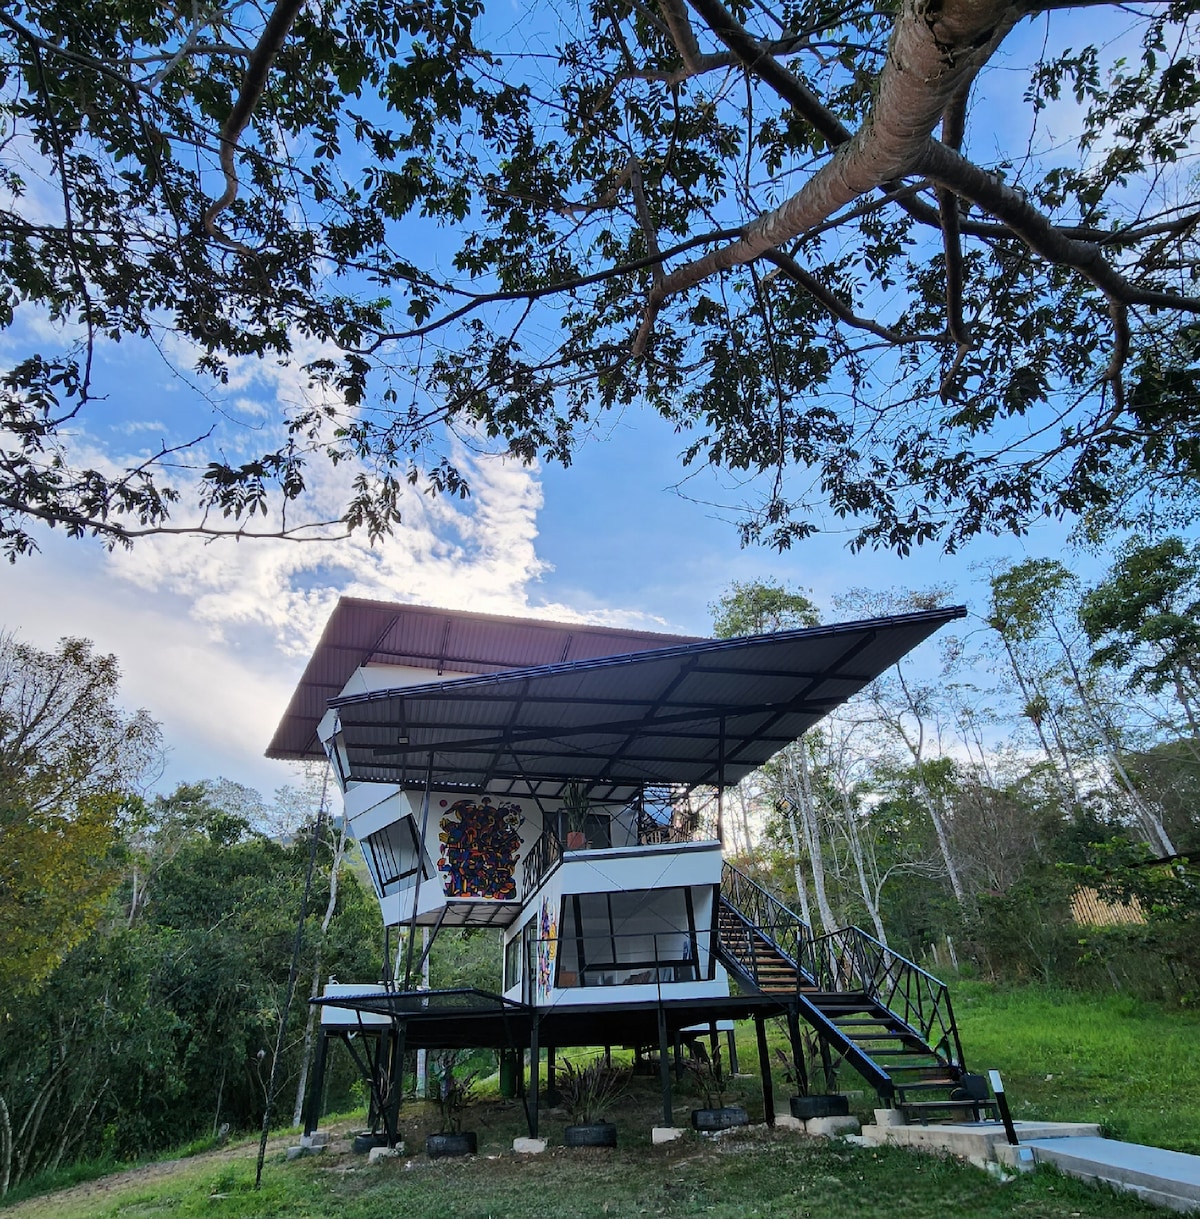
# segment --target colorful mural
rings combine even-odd
[[[537,976],[536,980],[537,998],[539,1002],[547,1000],[553,986],[555,961],[557,946],[557,915],[548,898],[543,896],[538,926],[537,961]]]
[[[487,796],[477,803],[471,799],[462,799],[447,807],[447,800],[439,802],[446,810],[440,821],[440,857],[437,868],[443,873],[444,891],[447,897],[477,897],[499,899],[516,899],[517,893],[514,872],[522,844],[519,829],[524,820],[520,804],[493,804]]]

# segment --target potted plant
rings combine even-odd
[[[612,1106],[625,1090],[631,1075],[630,1068],[616,1066],[604,1057],[599,1057],[581,1067],[566,1061],[557,1073],[557,1090],[570,1122],[565,1129],[564,1137],[567,1147],[617,1147],[617,1128],[606,1116]]]
[[[835,1091],[837,1062],[833,1065],[827,1076],[821,1055],[819,1038],[814,1032],[805,1030],[800,1034],[797,1057],[791,1056],[782,1049],[776,1049],[776,1057],[782,1068],[785,1080],[794,1090],[789,1102],[790,1111],[794,1118],[805,1121],[817,1118],[846,1116],[849,1112],[849,1102],[846,1096]],[[815,1093],[812,1088],[812,1081],[819,1077],[824,1079],[828,1091]]]
[[[445,1051],[434,1063],[430,1072],[434,1098],[438,1104],[441,1116],[442,1131],[426,1136],[426,1153],[431,1158],[477,1154],[477,1137],[474,1131],[462,1131],[463,1111],[473,1092],[479,1072],[465,1070],[466,1055],[460,1051]]]
[[[686,1066],[691,1077],[705,1097],[705,1107],[691,1110],[691,1123],[694,1130],[705,1132],[713,1132],[749,1124],[749,1116],[745,1108],[739,1105],[725,1105],[724,1098],[727,1082],[722,1063],[720,1046],[714,1048],[711,1055],[707,1053],[689,1059]]]
[[[563,795],[565,819],[565,848],[569,850],[583,849],[587,846],[586,833],[586,823],[590,805],[585,785],[576,781],[568,784]]]

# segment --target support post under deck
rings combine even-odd
[[[311,1136],[317,1128],[321,1114],[325,1078],[327,1051],[329,1036],[327,1030],[321,1029],[317,1042],[315,1062],[305,1109],[304,1136]]]
[[[540,1066],[539,1019],[535,1016],[532,1023],[530,1035],[530,1081],[528,1097],[526,1101],[527,1121],[530,1138],[537,1138],[539,1125],[539,1084]]]
[[[671,1063],[670,1059],[671,1049],[667,1028],[665,1011],[660,1003],[658,1010],[659,1060],[660,1083],[663,1109],[663,1124],[668,1127],[673,1126],[673,1117],[671,1083]]]
[[[772,1128],[775,1124],[775,1109],[773,1088],[764,1016],[755,1014],[754,1019],[758,1052],[765,1120],[767,1125]]]

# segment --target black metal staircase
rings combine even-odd
[[[857,927],[846,927],[818,938],[796,913],[731,864],[724,863],[718,913],[718,957],[744,990],[794,999],[797,1017],[807,1022],[834,1055],[858,1072],[887,1103],[924,1122],[932,1116],[960,1117],[968,1111],[976,1118],[994,1106],[967,1071],[946,985]]]

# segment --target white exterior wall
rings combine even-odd
[[[595,812],[611,812],[611,847],[567,852],[547,880],[532,893],[521,893],[523,861],[545,828],[541,810],[533,799],[460,792],[432,791],[423,845],[425,870],[420,882],[382,896],[369,850],[362,848],[386,925],[405,924],[415,915],[427,924],[449,900],[488,904],[489,897],[446,896],[447,871],[440,868],[442,819],[459,800],[519,807],[510,827],[520,845],[508,844],[518,894],[524,906],[505,934],[506,947],[534,918],[539,925],[537,936],[544,941],[539,978],[532,978],[528,993],[539,1006],[654,1000],[658,997],[691,998],[728,995],[728,976],[717,962],[712,980],[619,985],[555,987],[558,925],[565,896],[689,888],[691,892],[698,950],[697,973],[707,973],[714,895],[720,883],[721,849],[714,843],[638,846],[636,813],[596,804]],[[420,837],[423,792],[403,791],[395,784],[350,782],[343,789],[343,803],[351,834],[359,842],[392,824],[410,817],[415,837]],[[446,679],[432,669],[373,664],[360,668],[343,687],[343,695],[417,686]],[[328,746],[338,727],[336,712],[330,710],[322,720],[317,733]],[[521,999],[521,982],[505,992],[509,998]],[[547,818],[557,809],[546,807]]]
[[[525,908],[504,935],[505,948],[523,935],[532,918],[538,943],[534,977],[527,988],[522,980],[504,992],[506,997],[519,1001],[524,997],[541,1007],[658,1000],[728,996],[728,976],[718,961],[714,963],[712,979],[705,979],[712,946],[713,901],[720,882],[722,851],[716,842],[616,848],[567,853],[562,863],[527,901]],[[691,889],[696,934],[700,953],[698,981],[599,986],[554,986],[558,965],[558,939],[562,936],[563,899],[575,895],[680,889]]]

